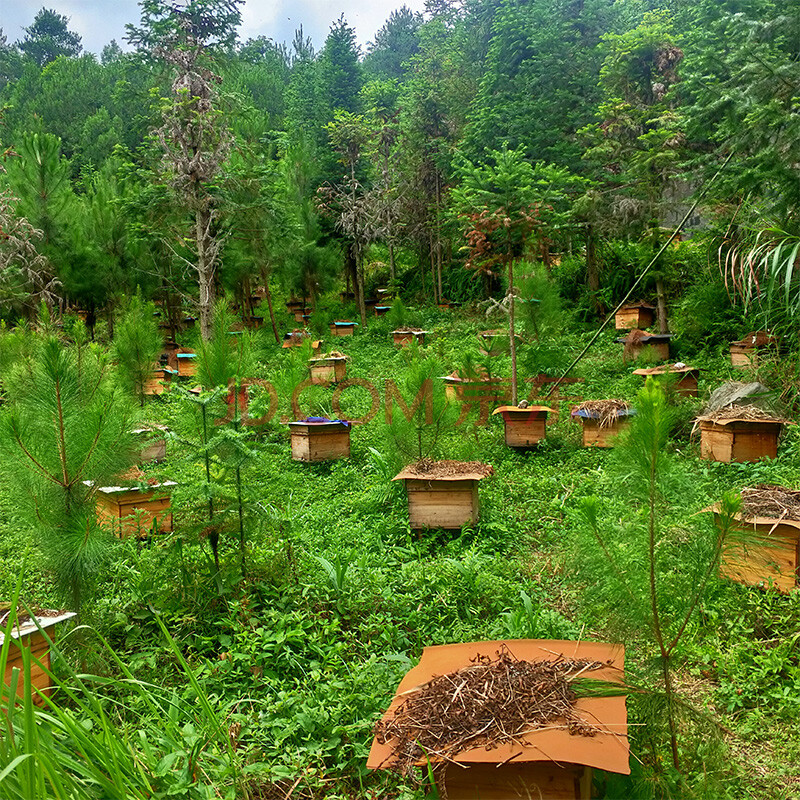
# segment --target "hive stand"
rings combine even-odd
[[[350,457],[350,443],[351,423],[338,420],[317,420],[310,419],[289,423],[292,455],[292,460],[313,463]]]
[[[525,737],[490,748],[480,747],[462,752],[439,773],[437,783],[441,795],[451,800],[587,800],[591,797],[592,769],[622,774],[630,774],[625,696],[581,697],[576,702],[575,709],[595,731],[594,736],[573,736],[562,723],[534,730]],[[602,662],[606,666],[590,673],[592,679],[621,683],[623,678],[624,646],[594,642],[551,640],[509,640],[453,644],[424,648],[419,664],[408,672],[401,682],[383,720],[389,720],[412,690],[438,676],[449,674],[474,664],[478,657],[494,658],[504,646],[516,660],[553,661],[561,658]],[[375,738],[372,744],[367,764],[368,769],[389,768],[394,758],[392,742],[381,743]],[[429,758],[434,766],[442,761],[433,755]],[[419,766],[424,769],[427,765],[421,760]]]

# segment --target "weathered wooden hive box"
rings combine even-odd
[[[339,420],[330,420],[322,418],[311,418],[289,423],[292,455],[292,460],[306,462],[320,462],[350,457],[350,443],[351,423]]]
[[[571,416],[580,420],[582,427],[582,447],[612,448],[616,437],[630,426],[630,417],[636,412],[632,409],[620,409],[610,423],[604,424],[599,414],[582,410],[572,410]]]
[[[16,693],[18,697],[24,698],[25,691],[22,647],[30,653],[31,694],[33,702],[39,706],[45,702],[38,693],[49,694],[50,680],[48,673],[51,669],[51,656],[50,645],[40,629],[44,629],[52,640],[55,630],[55,626],[76,616],[73,612],[50,610],[36,611],[36,618],[38,625],[26,614],[24,619],[12,628],[9,634],[14,641],[9,648],[4,677],[4,686],[10,686],[14,670],[18,670]],[[0,630],[0,647],[4,646],[6,634],[4,630]],[[5,628],[5,621],[1,627]]]
[[[173,518],[170,506],[170,494],[175,482],[166,481],[141,489],[135,486],[106,486],[97,488],[96,505],[98,519],[101,523],[108,524],[115,535],[121,538],[132,536],[143,538],[153,532],[169,532],[173,530]]]
[[[379,317],[385,316],[391,308],[391,306],[379,305],[374,305],[374,316]]]
[[[523,737],[502,741],[490,748],[485,746],[463,751],[446,761],[430,754],[440,796],[454,800],[589,800],[592,796],[592,774],[594,769],[625,775],[630,773],[626,699],[620,696],[582,697],[575,702],[575,714],[593,730],[594,736],[573,735],[561,721],[533,729]],[[623,646],[596,642],[552,640],[506,640],[442,645],[424,648],[419,664],[405,675],[383,719],[389,721],[414,690],[439,676],[448,675],[475,664],[480,659],[491,659],[504,647],[516,661],[583,660],[603,664],[602,668],[592,671],[591,678],[621,684],[624,673],[624,650]],[[381,742],[377,736],[373,741],[367,763],[369,769],[391,768],[396,758],[392,740]],[[422,770],[428,767],[422,758],[418,765]]]
[[[492,406],[509,401],[509,386],[500,377],[462,378],[455,372],[441,378],[445,385],[446,396],[451,401],[456,401],[473,404],[488,404]]]
[[[671,378],[667,385],[667,391],[682,397],[698,397],[698,381],[700,370],[689,366],[675,364],[634,370],[633,374],[643,377],[653,376],[660,377],[667,375]]]
[[[347,365],[347,358],[344,356],[330,356],[309,360],[309,366],[310,380],[312,384],[326,386],[343,381],[346,377]]]
[[[489,356],[495,356],[509,351],[510,337],[508,330],[488,330],[476,334],[481,342],[479,350],[482,354]],[[517,342],[522,342],[522,337],[519,333],[514,335]]]
[[[295,299],[291,299],[286,302],[286,309],[289,314],[294,314],[299,311],[305,310],[306,305],[304,301]]]
[[[670,356],[670,340],[673,334],[652,334],[636,329],[625,337],[614,340],[624,345],[623,360],[637,360],[647,349],[656,359],[667,361]]]
[[[753,462],[763,458],[773,459],[777,457],[778,441],[784,425],[782,420],[736,418],[716,420],[708,417],[700,417],[696,420],[700,430],[701,442],[701,459],[722,462]]]
[[[167,389],[171,382],[173,375],[177,374],[177,371],[167,367],[155,369],[150,377],[146,382],[143,388],[143,393],[148,396],[158,396],[164,393]]]
[[[416,530],[428,528],[435,529],[460,530],[463,526],[475,524],[479,520],[480,510],[478,490],[479,482],[494,473],[491,466],[477,462],[434,461],[429,469],[422,471],[415,465],[404,469],[392,479],[404,481],[407,493],[410,527]]]
[[[394,346],[408,346],[412,340],[416,340],[419,345],[424,345],[426,335],[427,331],[415,329],[399,329],[392,332]]]
[[[619,330],[643,329],[653,325],[655,308],[653,306],[645,304],[635,304],[622,307],[615,315],[615,328]]]
[[[748,334],[740,340],[731,342],[729,349],[731,366],[739,368],[757,367],[759,352],[777,344],[777,339],[767,331],[755,331]]]
[[[460,307],[462,303],[441,299],[437,305],[440,310],[451,310]]]
[[[252,315],[244,317],[243,322],[244,326],[249,330],[253,330],[262,328],[264,323],[264,318],[261,316]]]
[[[355,328],[358,323],[350,321],[340,320],[342,321],[335,321],[330,323],[329,328],[332,336],[343,337],[353,336]]]
[[[177,373],[180,378],[196,376],[197,368],[197,354],[191,351],[182,349],[176,353],[177,367]]]
[[[519,448],[528,448],[536,445],[545,438],[548,414],[554,412],[551,407],[540,405],[534,405],[523,408],[516,406],[502,406],[496,409],[493,414],[501,413],[504,423],[505,443],[508,447]]]
[[[138,454],[137,463],[141,463],[159,462],[166,458],[166,439],[165,434],[167,429],[164,425],[151,424],[132,430],[132,433],[140,443],[139,456]]]
[[[292,331],[284,335],[284,340],[282,344],[282,348],[301,347],[306,339],[310,339],[310,334],[304,331]],[[321,350],[322,344],[322,340],[312,340],[312,351],[317,353]]]
[[[746,535],[733,536],[724,545],[720,560],[719,572],[722,577],[751,586],[762,587],[771,585],[783,592],[794,591],[800,578],[800,521],[776,517],[751,516],[741,513],[736,515],[734,523],[736,530]],[[714,515],[715,525],[721,526],[719,506],[713,506],[710,510]]]

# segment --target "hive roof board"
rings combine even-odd
[[[654,367],[637,369],[633,371],[633,375],[645,376],[654,375],[658,376],[666,374],[674,374],[678,375],[695,373],[699,374],[700,370],[697,368],[685,365],[679,367],[676,365],[664,365]]]
[[[492,413],[493,415],[505,412],[542,412],[555,413],[554,409],[550,407],[542,405],[532,405],[522,408],[518,406],[508,405],[498,407]]]
[[[311,419],[288,422],[288,426],[291,428],[293,426],[297,426],[330,427],[349,427],[353,424],[349,421],[343,420]]]
[[[667,341],[673,338],[674,334],[649,334],[640,337],[636,340],[636,344],[647,344],[652,341],[660,342]],[[628,343],[628,336],[624,337],[615,338],[615,342],[620,343]]]
[[[35,632],[40,628],[45,629],[50,628],[61,622],[74,618],[76,616],[75,612],[67,611],[57,612],[53,611],[47,613],[52,615],[37,615],[38,626],[33,620],[28,620],[20,625],[14,626],[10,633],[12,638],[18,639]],[[0,645],[1,647],[5,639],[5,632],[0,629]]]
[[[598,419],[602,417],[602,412],[598,410],[576,409],[571,412],[571,416],[587,419]],[[632,416],[636,414],[636,409],[632,408],[625,409],[617,409],[615,413],[615,417],[620,418],[618,417]]]
[[[630,774],[626,700],[623,694],[618,696],[578,698],[574,709],[598,732],[593,736],[571,735],[564,725],[557,724],[532,731],[523,741],[502,743],[488,750],[483,747],[463,752],[454,759],[460,763],[490,763],[500,765],[507,762],[553,762],[559,765],[576,764],[622,774]],[[477,655],[494,658],[502,647],[519,660],[536,661],[554,661],[560,658],[599,661],[609,665],[591,673],[593,679],[621,683],[624,665],[624,646],[606,643],[524,639],[518,640],[474,642],[426,647],[418,665],[410,670],[402,680],[384,718],[389,719],[411,691],[434,678],[470,666]],[[373,739],[367,765],[372,770],[391,764],[393,753],[391,742],[383,744]]]
[[[795,422],[781,418],[752,418],[742,417],[718,419],[708,416],[700,416],[696,418],[696,422],[710,422],[717,425],[724,426],[735,422],[758,423],[795,425]]]
[[[136,484],[125,486],[101,486],[97,487],[97,491],[107,494],[113,494],[123,492],[130,492],[139,490],[140,486]],[[176,486],[177,482],[168,480],[154,484],[148,484],[145,491],[154,490],[161,488]],[[94,485],[92,481],[83,481],[84,485],[92,487]]]

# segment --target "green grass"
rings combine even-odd
[[[237,754],[254,783],[273,782],[287,791],[297,781],[294,797],[417,799],[421,791],[385,774],[368,774],[364,766],[373,728],[402,676],[427,644],[508,637],[612,639],[607,609],[572,570],[583,522],[577,510],[581,497],[599,494],[608,515],[623,522],[631,515],[608,469],[613,453],[581,449],[579,425],[568,418],[567,405],[537,452],[517,453],[504,448],[501,420],[449,431],[442,448],[449,457],[484,460],[494,465],[496,475],[481,484],[482,518],[473,530],[411,534],[402,488],[390,480],[399,462],[379,418],[353,430],[350,460],[310,466],[291,461],[286,427],[277,421],[290,410],[284,395],[279,414],[251,443],[256,455],[243,470],[248,503],[248,579],[239,583],[236,532],[231,518],[222,534],[222,575],[213,576],[207,547],[198,544],[205,509],[198,495],[201,467],[174,441],[166,462],[151,472],[180,482],[174,497],[176,533],[143,546],[123,541],[99,590],[90,620],[135,680],[170,688],[181,705],[207,698],[204,718],[215,715],[237,729]],[[800,621],[800,600],[715,581],[680,653],[682,682],[692,699],[717,714],[728,731],[729,758],[715,761],[699,735],[689,783],[700,796],[712,797],[701,771],[715,771],[730,798],[787,798],[798,791],[797,724],[800,684],[796,634]],[[728,490],[759,481],[800,485],[797,433],[789,431],[776,461],[751,465],[711,464],[698,459],[698,443],[687,436],[695,404],[685,402],[671,447],[680,466],[666,524],[675,530],[676,547],[704,520],[695,514]],[[363,378],[378,386],[403,374],[404,355],[391,345],[387,324],[377,321],[351,339],[328,339],[326,346],[349,355],[348,377]],[[47,571],[37,556],[34,536],[17,529],[11,499],[2,500],[0,555],[7,595],[12,591],[20,553],[29,552],[23,594],[29,603],[53,602]],[[633,397],[641,385],[608,332],[578,368],[584,398]],[[421,322],[433,335],[428,348],[450,372],[477,343],[473,333],[496,324],[462,314],[423,312]],[[185,404],[173,397],[151,403],[152,414],[187,439],[195,435]],[[290,354],[277,348],[259,331],[257,377],[270,379],[287,369]],[[692,359],[703,371],[699,387],[703,394],[733,374],[720,349]],[[91,671],[120,677],[121,665],[103,648],[82,655]],[[590,334],[578,331],[552,342],[559,363],[568,363]],[[646,797],[638,784],[598,780],[605,797]],[[351,388],[343,397],[343,414],[360,414],[369,406],[365,391]],[[325,408],[331,390],[303,393],[304,409]],[[143,728],[159,724],[150,710],[140,709]],[[508,357],[499,357],[492,370],[507,375]],[[629,642],[629,663],[640,657],[635,636]],[[175,640],[174,648],[161,632],[161,618]],[[749,774],[749,760],[758,752],[758,772]],[[537,354],[522,352],[521,363],[535,363]],[[631,723],[644,718],[632,703]],[[221,470],[214,478],[223,484],[232,477]],[[186,664],[198,683],[186,681]],[[133,721],[122,709],[123,726]]]

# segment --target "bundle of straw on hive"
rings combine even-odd
[[[599,428],[606,428],[612,425],[619,416],[623,416],[621,412],[627,412],[631,408],[630,404],[623,400],[619,399],[606,399],[604,400],[596,400],[586,401],[574,407],[571,412],[573,416],[581,412],[585,412],[588,417],[599,420]]]
[[[494,657],[476,656],[471,666],[435,678],[411,691],[390,718],[382,720],[376,725],[376,737],[381,744],[392,744],[392,761],[385,766],[407,776],[413,775],[414,767],[429,759],[441,767],[463,753],[477,748],[492,749],[504,743],[525,744],[526,734],[549,727],[565,727],[573,734],[593,736],[597,730],[574,709],[577,698],[574,681],[586,672],[602,668],[603,663],[584,660],[528,661],[518,660],[503,648]]]
[[[773,519],[786,519],[800,521],[800,491],[776,485],[760,484],[753,487],[746,487],[741,490],[742,505],[741,511],[744,517],[763,517]]]
[[[452,476],[468,474],[479,475],[483,477],[491,476],[494,472],[491,465],[477,461],[470,462],[451,460],[445,460],[437,461],[429,459],[423,459],[408,467],[404,472],[406,476],[412,478],[417,477],[423,479],[445,479]]]
[[[702,419],[714,422],[736,419],[737,420],[742,420],[784,422],[789,422],[789,420],[773,412],[766,410],[754,405],[730,405],[703,415]]]
[[[624,345],[623,356],[625,360],[629,359],[633,353],[633,349],[644,339],[652,335],[651,334],[640,329],[632,329],[624,339]]]

